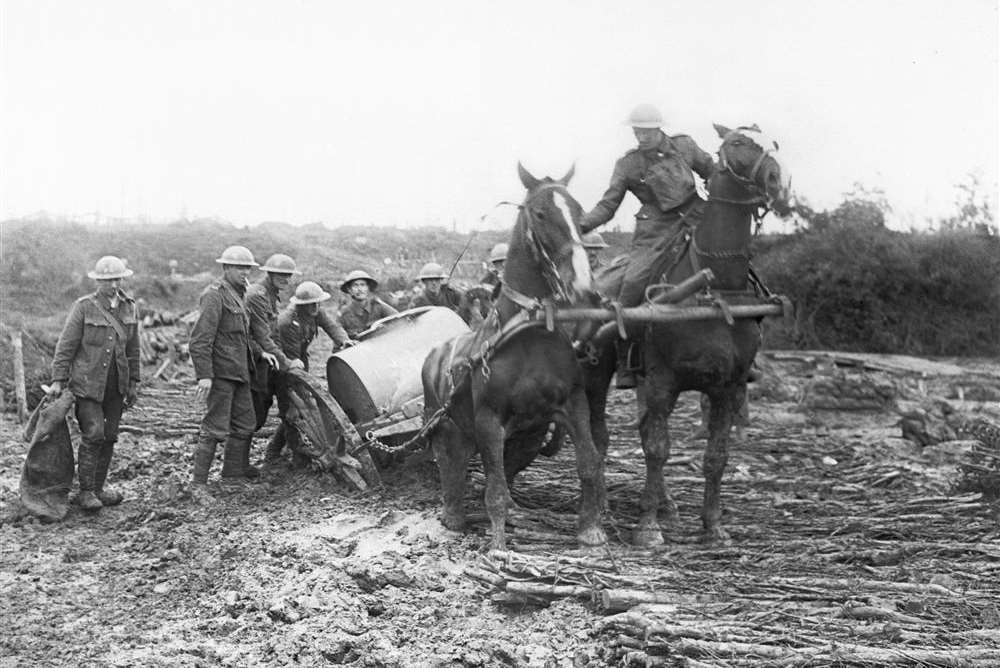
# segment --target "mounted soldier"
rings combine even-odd
[[[122,494],[105,487],[123,410],[136,402],[140,371],[137,312],[134,299],[121,289],[121,280],[134,274],[121,258],[104,255],[87,275],[97,283],[97,291],[80,298],[74,303],[57,343],[52,364],[52,382],[48,390],[50,396],[60,396],[65,385],[75,398],[75,413],[81,434],[78,456],[79,504],[84,510],[95,511],[121,503]]]
[[[605,297],[615,299],[624,307],[638,306],[643,300],[646,286],[655,279],[663,259],[669,255],[683,224],[694,225],[702,210],[704,201],[698,194],[693,171],[707,181],[716,169],[711,155],[700,148],[690,136],[682,134],[669,136],[662,131],[664,123],[662,115],[654,105],[641,104],[633,109],[626,121],[633,129],[638,145],[616,162],[608,189],[594,208],[583,216],[580,226],[582,234],[590,232],[611,220],[620,206],[627,192],[631,192],[640,202],[627,262],[617,276],[608,276],[602,291]],[[628,361],[628,345],[620,347],[617,387],[622,388],[635,387],[635,364]]]
[[[366,330],[377,320],[398,313],[397,309],[384,302],[375,293],[378,283],[373,277],[363,270],[354,270],[347,275],[339,288],[352,299],[340,309],[339,320],[349,336],[354,339],[362,332]]]
[[[332,339],[335,350],[355,344],[338,321],[321,308],[320,304],[330,299],[331,295],[314,282],[305,280],[297,287],[286,308],[278,315],[276,329],[277,341],[290,364],[299,362],[305,370],[309,369],[309,346],[321,328]],[[279,459],[285,445],[289,444],[294,453],[297,449],[300,433],[285,420],[289,406],[286,381],[279,373],[275,387],[281,423],[267,446],[266,461],[271,462]]]

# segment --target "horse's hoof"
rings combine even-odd
[[[637,547],[655,547],[663,544],[664,540],[662,532],[659,528],[648,528],[644,529],[637,529],[633,534],[633,544]]]
[[[464,532],[466,527],[466,522],[464,514],[444,512],[441,516],[441,522],[447,529],[458,532]]]
[[[732,541],[727,531],[720,526],[717,526],[710,529],[705,530],[701,537],[701,543],[708,545],[729,545]]]
[[[580,531],[577,535],[579,545],[583,548],[594,547],[599,547],[607,544],[607,536],[604,530],[600,527],[592,527]]]

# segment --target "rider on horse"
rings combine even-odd
[[[611,220],[628,192],[632,192],[642,205],[636,216],[635,229],[629,251],[629,260],[615,294],[605,294],[627,308],[642,303],[646,286],[655,279],[657,265],[676,242],[682,223],[699,216],[704,202],[698,194],[692,171],[707,181],[716,168],[711,155],[700,148],[690,136],[681,134],[669,136],[662,131],[663,119],[659,110],[651,104],[639,104],[631,113],[626,121],[633,129],[638,145],[616,162],[609,187],[597,205],[580,220],[581,232],[587,233]],[[634,366],[627,363],[627,346],[620,346],[618,388],[635,387]]]

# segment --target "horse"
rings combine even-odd
[[[701,515],[704,542],[728,542],[728,535],[721,523],[720,484],[727,461],[731,426],[745,399],[746,383],[760,343],[761,329],[758,319],[737,319],[732,325],[720,320],[707,320],[648,324],[643,328],[645,384],[638,393],[641,410],[640,433],[646,466],[645,484],[640,499],[640,518],[632,540],[641,547],[663,544],[659,513],[662,507],[669,522],[676,520],[678,512],[665,486],[663,470],[670,448],[668,421],[681,391],[698,390],[708,397],[708,442],[703,459],[705,486]],[[732,129],[717,124],[713,125],[723,142],[718,150],[719,168],[710,180],[701,219],[693,229],[683,229],[684,248],[672,257],[662,273],[667,284],[678,284],[704,267],[714,272],[713,295],[732,300],[753,296],[748,291],[751,220],[760,218],[770,208],[781,214],[788,212],[789,189],[776,154],[778,147],[755,126]],[[602,460],[609,444],[605,414],[609,382],[615,370],[614,341],[602,344],[600,331],[594,341],[599,353],[587,367],[587,388],[592,432]]]
[[[501,293],[482,327],[441,344],[430,352],[422,367],[425,427],[439,468],[443,506],[441,520],[448,529],[461,531],[466,527],[463,500],[469,459],[478,450],[486,477],[485,504],[491,527],[493,549],[504,549],[507,509],[512,504],[505,469],[511,469],[511,457],[535,458],[553,421],[565,429],[574,442],[581,493],[577,539],[582,546],[600,546],[608,541],[600,523],[600,500],[603,495],[601,464],[590,431],[590,419],[582,369],[578,363],[571,335],[530,315],[549,303],[595,303],[590,269],[578,229],[581,207],[565,188],[575,171],[571,168],[562,179],[536,178],[518,163],[518,175],[527,192],[510,237]]]

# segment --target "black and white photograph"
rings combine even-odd
[[[293,666],[583,668],[885,667],[988,668],[1000,666],[1000,9],[999,1],[771,0],[694,3],[665,0],[346,2],[330,0],[0,0],[0,668]]]

